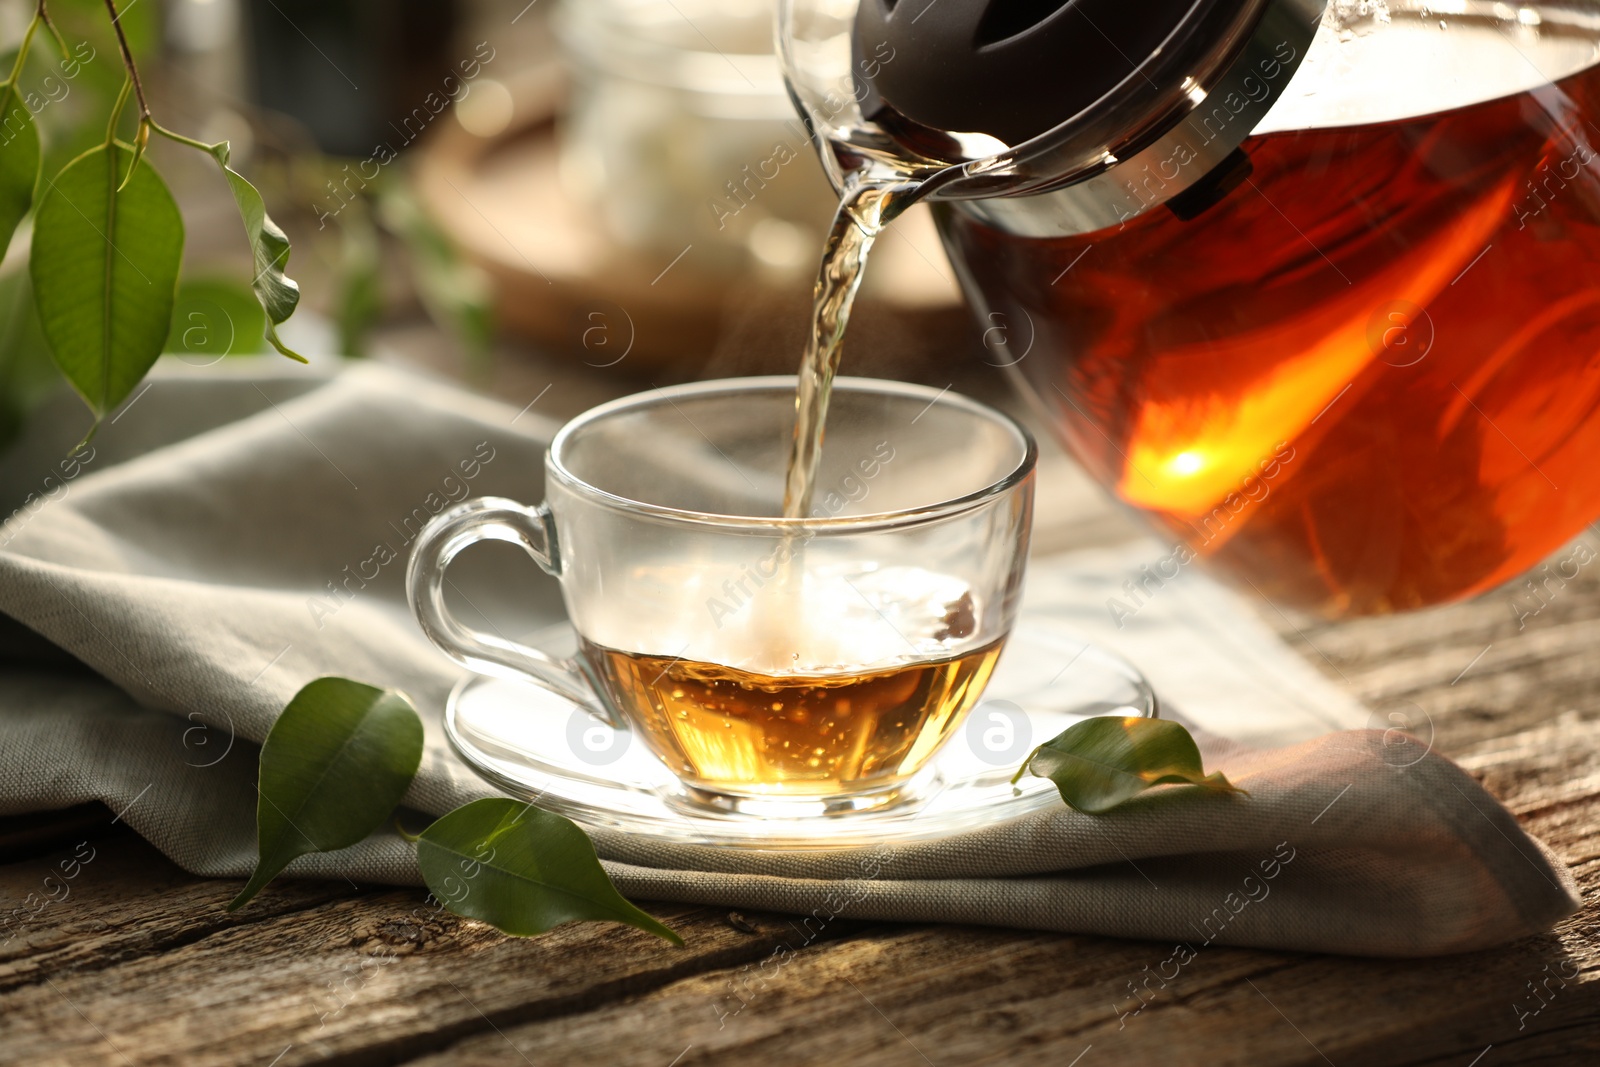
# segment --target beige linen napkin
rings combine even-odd
[[[0,815],[101,800],[182,867],[202,875],[243,877],[253,864],[256,747],[289,697],[312,677],[337,673],[409,691],[427,721],[427,752],[406,804],[432,814],[491,792],[450,754],[438,721],[457,670],[424,641],[404,605],[404,553],[427,515],[468,494],[540,498],[543,449],[554,428],[533,410],[501,406],[398,371],[362,364],[332,375],[280,364],[232,360],[198,374],[167,367],[79,461],[62,462],[81,420],[66,397],[0,465],[0,505],[18,509],[0,532]],[[1469,776],[1437,754],[1398,761],[1380,732],[1318,732],[1360,722],[1364,714],[1275,642],[1234,597],[1195,573],[1182,591],[1141,613],[1137,630],[1107,635],[1152,671],[1166,698],[1192,710],[1208,761],[1250,792],[1249,798],[1193,798],[1159,790],[1100,818],[1057,808],[936,842],[819,853],[756,853],[677,845],[599,830],[592,836],[621,890],[633,896],[798,912],[810,928],[838,917],[964,922],[1157,938],[1200,951],[1208,944],[1239,944],[1372,955],[1422,955],[1478,948],[1546,929],[1579,906],[1571,875]],[[513,548],[489,545],[470,554],[452,572],[464,610],[520,632],[561,619],[559,591]],[[1096,590],[1138,555],[1036,561],[1029,577],[1034,602],[1098,627]],[[410,845],[385,831],[352,848],[295,862],[291,874],[417,884]],[[1309,738],[1283,748],[1244,748],[1281,737]]]

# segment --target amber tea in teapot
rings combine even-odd
[[[1282,125],[1245,141],[1251,172],[1240,186],[1188,221],[1168,209],[1148,212],[1115,229],[1056,239],[1020,238],[983,225],[958,209],[943,212],[944,233],[975,297],[1007,334],[993,361],[1015,361],[1075,454],[1100,481],[1211,563],[1275,601],[1332,613],[1404,610],[1491,588],[1538,564],[1600,511],[1600,128],[1600,74],[1594,67],[1594,28],[1550,26],[1539,36],[1448,17],[1445,29],[1422,24],[1410,33],[1460,37],[1458,62],[1392,71],[1391,85],[1365,85],[1366,100],[1343,99],[1335,86],[1279,104]],[[1394,65],[1405,61],[1405,33],[1391,49]],[[1496,78],[1532,86],[1501,95]]]

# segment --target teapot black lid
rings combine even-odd
[[[905,118],[936,130],[985,133],[1013,146],[1053,128],[1094,104],[1159,53],[1212,47],[1238,18],[1238,0],[861,0],[855,24],[858,96],[869,119],[886,104]]]

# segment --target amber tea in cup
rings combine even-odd
[[[474,670],[519,677],[553,690],[635,736],[678,777],[690,802],[725,811],[765,811],[792,799],[814,812],[878,808],[897,802],[982,695],[1016,615],[1031,517],[1035,445],[1010,418],[955,394],[887,381],[838,380],[810,510],[804,518],[782,517],[796,379],[776,377],[700,383],[628,397],[578,417],[555,438],[546,461],[545,503],[533,508],[500,498],[469,501],[435,519],[419,541],[408,575],[413,606],[426,634],[449,656]],[[565,660],[459,623],[443,605],[443,572],[457,552],[486,537],[514,541],[558,579],[580,646]]]
[[[887,769],[920,765],[941,743],[984,688],[1002,649],[998,640],[977,650],[949,657],[854,673],[779,675],[756,673],[718,664],[666,659],[586,646],[585,651],[607,693],[632,707],[634,720],[649,737],[653,751],[671,752],[688,777],[705,782],[739,782],[743,787],[776,788],[793,795],[847,793]]]

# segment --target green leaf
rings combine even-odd
[[[231,912],[247,902],[291,861],[304,854],[339,849],[356,844],[381,825],[398,804],[417,771],[423,748],[423,726],[406,696],[333,676],[309,682],[288,704],[272,728],[261,750],[258,790],[258,864],[248,884],[227,907]]]
[[[135,168],[125,188],[117,191],[132,159],[131,148],[119,144],[94,148],[72,161],[52,182],[42,198],[35,218],[30,265],[40,320],[56,363],[99,420],[125,399],[159,355],[168,332],[184,241],[183,219],[163,180],[146,162]]]
[[[1024,771],[1053,780],[1067,805],[1089,814],[1105,813],[1157,784],[1178,783],[1195,785],[1214,792],[1245,792],[1233,786],[1221,773],[1204,774],[1199,749],[1185,727],[1167,720],[1128,717],[1098,716],[1075,724],[1037,749],[1017,775],[1019,779]]]
[[[15,230],[31,206],[40,170],[40,141],[31,113],[18,94],[14,80],[0,84],[0,260],[4,257]]]
[[[254,354],[262,350],[259,342],[264,335],[266,317],[252,291],[228,279],[206,277],[195,279],[183,278],[178,288],[170,330],[163,352],[188,357],[201,356],[213,359],[225,356]]]
[[[569,921],[592,920],[626,923],[680,945],[680,936],[624,899],[610,882],[587,835],[570,820],[512,799],[492,798],[474,801],[441,817],[420,835],[417,860],[428,888],[454,913],[487,922],[508,935],[532,936]]]
[[[212,150],[223,170],[241,215],[253,255],[254,273],[252,287],[266,315],[265,338],[280,354],[304,363],[305,358],[284,345],[277,335],[276,326],[292,316],[300,297],[299,285],[284,273],[292,249],[283,230],[267,215],[263,199],[252,184],[227,165],[228,153],[227,145],[223,143]]]

